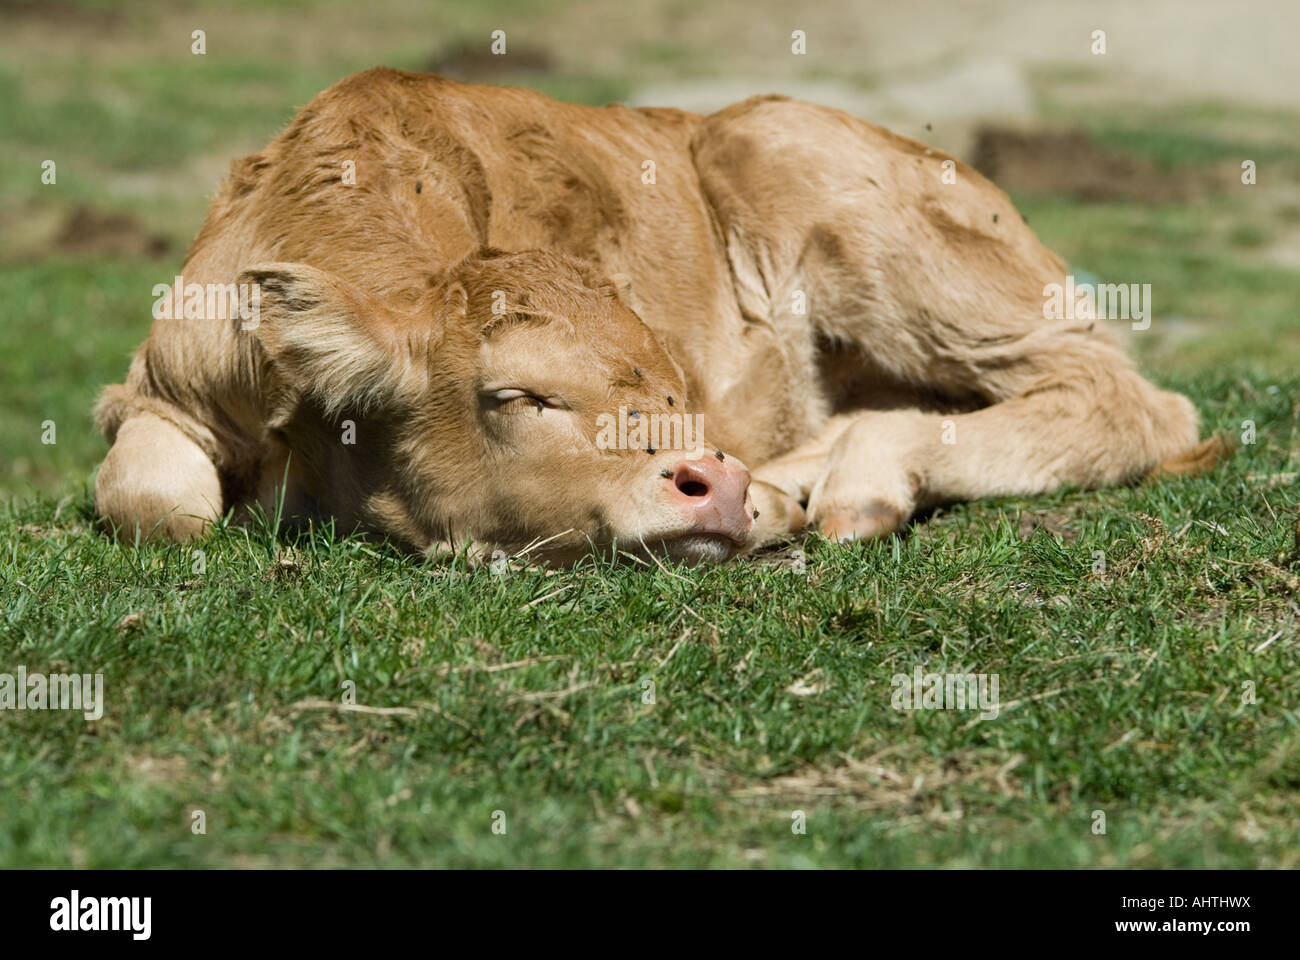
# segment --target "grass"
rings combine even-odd
[[[683,866],[1296,867],[1300,862],[1296,511],[1300,495],[1300,343],[1293,318],[1300,282],[1279,253],[1300,221],[1289,127],[1274,114],[1234,108],[1083,110],[1042,97],[1049,121],[1081,124],[1106,147],[1144,157],[1173,173],[1237,162],[1236,141],[1248,142],[1266,174],[1256,192],[1220,191],[1185,206],[1016,197],[1044,241],[1102,281],[1152,283],[1156,318],[1131,344],[1158,381],[1194,397],[1207,431],[1255,428],[1256,440],[1213,475],[1156,485],[953,506],[888,543],[839,548],[817,539],[747,561],[706,569],[588,563],[564,573],[412,561],[380,543],[264,522],[219,530],[194,548],[116,545],[94,529],[90,483],[105,448],[88,415],[100,385],[120,380],[146,327],[153,285],[173,276],[181,255],[149,260],[46,250],[35,227],[81,204],[129,211],[184,246],[227,159],[258,147],[301,101],[338,76],[376,61],[416,68],[433,50],[496,27],[497,12],[458,2],[439,9],[448,26],[423,48],[407,7],[381,0],[332,47],[346,4],[323,4],[283,51],[276,40],[304,6],[242,3],[239,49],[213,29],[204,63],[163,45],[218,8],[204,3],[174,18],[145,3],[126,14],[130,29],[50,21],[50,31],[115,30],[116,44],[2,40],[0,212],[21,242],[0,264],[7,333],[0,398],[0,673],[103,673],[107,704],[99,720],[57,711],[0,711],[0,866]],[[686,41],[625,38],[620,72],[569,65],[527,82],[567,98],[599,103],[697,62]],[[892,710],[893,676],[925,670],[997,674],[1003,711],[977,723],[972,712]],[[59,185],[44,188],[31,173],[48,156],[59,159]],[[518,7],[512,25],[540,16]]]
[[[1260,440],[1216,476],[1146,487],[955,507],[897,541],[846,549],[810,542],[801,573],[786,554],[713,569],[638,568],[591,561],[563,574],[416,563],[379,545],[318,530],[276,535],[274,523],[222,530],[197,547],[122,548],[91,532],[90,496],[11,504],[1,517],[0,605],[10,661],[34,672],[103,672],[108,706],[98,722],[59,712],[8,713],[0,761],[0,864],[103,866],[223,865],[658,866],[1295,866],[1300,817],[1295,638],[1294,473],[1294,380],[1277,391],[1227,376],[1185,383],[1224,427],[1246,406],[1256,412]],[[891,678],[920,664],[930,671],[998,674],[1003,714],[977,723],[968,712],[891,710]],[[406,710],[395,717],[340,709],[349,681],[359,705]],[[190,833],[192,810],[205,812],[207,834]],[[790,832],[796,810],[807,813],[807,834]],[[1096,810],[1106,813],[1107,834],[1091,833]],[[506,814],[506,835],[491,832],[496,810]]]

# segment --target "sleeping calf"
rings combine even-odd
[[[347,79],[318,96],[263,153],[236,162],[181,270],[183,288],[246,284],[257,296],[234,312],[196,307],[156,319],[123,384],[105,389],[96,416],[112,447],[97,477],[97,510],[123,534],[189,539],[226,512],[285,500],[289,513],[325,515],[421,552],[472,545],[564,562],[596,546],[660,552],[686,560],[719,560],[812,525],[836,540],[873,537],[899,530],[917,510],[939,502],[1127,482],[1172,459],[1175,470],[1212,461],[1215,443],[1197,446],[1197,418],[1190,401],[1146,382],[1097,321],[1045,310],[1046,292],[1067,282],[1064,263],[1041,245],[1002,192],[953,158],[838,111],[776,97],[755,98],[706,117],[675,110],[571,106],[522,89],[457,84],[434,76],[376,69]]]

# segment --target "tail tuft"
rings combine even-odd
[[[1210,471],[1231,458],[1240,447],[1233,435],[1220,433],[1212,435],[1184,452],[1164,461],[1150,471],[1144,479],[1148,482],[1154,482],[1176,476],[1192,476]]]

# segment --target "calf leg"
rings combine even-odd
[[[181,541],[196,538],[221,515],[222,493],[218,471],[199,445],[172,423],[152,413],[140,412],[122,422],[97,477],[95,496],[97,513],[114,527],[119,537],[130,542],[137,537]]]
[[[859,415],[837,415],[829,418],[817,436],[783,455],[766,462],[752,473],[751,495],[760,514],[756,524],[756,541],[759,546],[803,530],[810,520],[807,508],[813,490],[826,471],[832,449],[845,430],[857,420]]]
[[[1185,452],[1197,439],[1197,414],[1187,398],[1154,387],[1122,364],[1122,359],[1055,373],[1021,395],[973,412],[950,415],[904,411],[862,412],[838,434],[809,498],[808,519],[834,540],[878,537],[898,530],[916,510],[941,503],[995,496],[1024,496],[1048,492],[1064,485],[1093,487],[1130,481]]]

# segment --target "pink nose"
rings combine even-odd
[[[710,453],[696,459],[684,460],[676,465],[672,478],[674,500],[691,518],[693,532],[726,536],[737,543],[744,543],[753,525],[752,509],[747,494],[750,481],[749,471],[735,458],[722,458]]]

